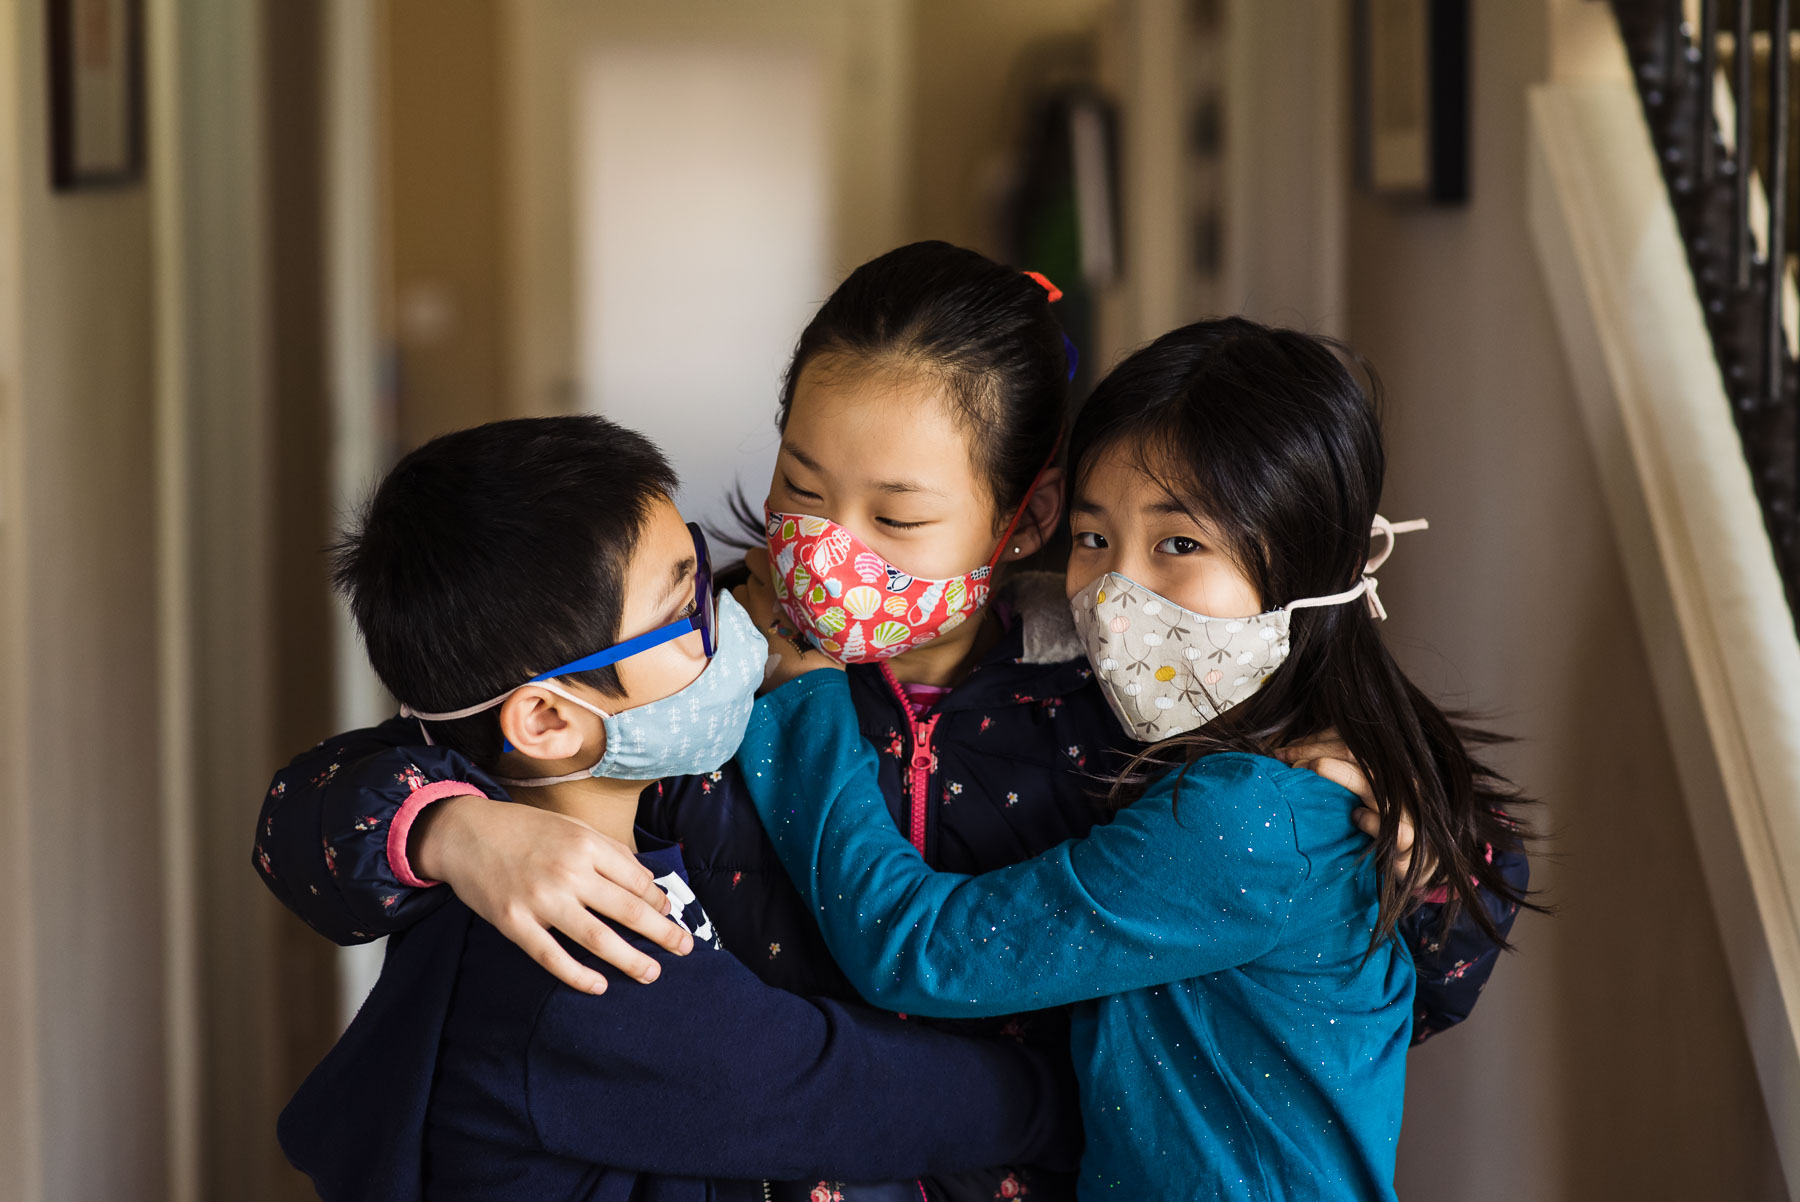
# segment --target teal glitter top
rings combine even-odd
[[[984,1016],[1075,1003],[1072,1043],[1087,1136],[1081,1183],[1082,1198],[1392,1199],[1414,978],[1410,956],[1397,940],[1368,949],[1378,910],[1377,878],[1346,791],[1309,772],[1250,755],[1214,755],[1164,777],[1110,823],[1016,866],[976,877],[934,872],[895,828],[877,785],[875,751],[861,739],[844,674],[818,670],[759,700],[738,759],[770,837],[849,979],[871,1002],[895,1011],[945,1017]]]

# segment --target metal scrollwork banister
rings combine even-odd
[[[1771,544],[1792,611],[1800,615],[1800,399],[1796,372],[1793,229],[1800,220],[1800,191],[1792,177],[1796,164],[1794,38],[1789,0],[1612,0],[1659,158]]]

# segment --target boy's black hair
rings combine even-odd
[[[443,435],[412,451],[393,468],[331,551],[333,583],[348,602],[377,675],[396,698],[426,713],[452,711],[485,701],[555,666],[616,643],[624,604],[627,570],[651,506],[678,486],[675,471],[650,440],[601,417],[584,415],[506,420]],[[496,708],[460,720],[428,723],[433,740],[490,766],[503,746]],[[621,690],[614,667],[568,677],[616,697]]]

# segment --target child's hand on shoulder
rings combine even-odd
[[[746,553],[745,562],[749,577],[747,583],[734,591],[734,596],[767,636],[770,654],[765,669],[763,690],[767,692],[811,671],[834,669],[841,671],[843,666],[809,643],[787,621],[775,597],[766,549],[756,548]]]
[[[1348,747],[1335,730],[1328,730],[1311,739],[1276,750],[1275,757],[1292,766],[1311,771],[1344,788],[1357,797],[1359,805],[1353,816],[1357,828],[1372,839],[1379,835],[1381,821],[1371,785]],[[1411,867],[1416,834],[1410,814],[1403,810],[1398,814],[1394,854],[1390,866],[1393,873],[1404,878]],[[1430,883],[1436,865],[1421,864],[1418,880]]]
[[[603,975],[577,961],[553,935],[557,930],[630,977],[647,984],[660,975],[660,966],[600,919],[606,918],[654,942],[672,954],[685,955],[693,949],[693,937],[668,917],[672,904],[630,848],[567,816],[518,803],[463,795],[436,802],[420,813],[409,840],[410,857],[422,873],[447,883],[460,899],[563,983],[583,993],[599,994],[607,988]]]

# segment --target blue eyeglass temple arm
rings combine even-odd
[[[526,683],[536,683],[562,676],[575,674],[610,665],[692,632],[702,630],[704,625],[702,611],[698,610],[695,614],[533,677]],[[710,599],[697,593],[711,590],[710,554],[702,531],[698,524],[690,522],[687,527],[695,546],[697,603],[704,607]]]
[[[535,683],[604,667],[641,652],[681,637],[700,628],[701,619],[698,613],[578,660],[532,677],[526,684]],[[502,753],[511,753],[514,749],[509,740],[503,739]]]
[[[696,613],[598,652],[534,676],[526,684],[537,683],[610,665],[696,631],[702,630],[704,625],[703,609]],[[694,540],[696,551],[696,584],[698,589],[711,590],[710,556],[704,537],[697,523],[687,523],[688,529]],[[502,751],[508,753],[514,750],[509,740],[503,740]],[[697,597],[703,606],[707,598]]]
[[[678,638],[701,628],[701,615],[696,613],[598,652],[532,677],[527,683],[534,683],[588,671],[610,665]]]

